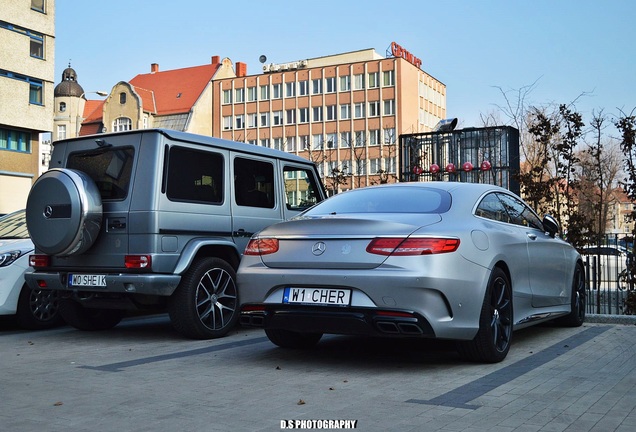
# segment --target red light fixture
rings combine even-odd
[[[276,253],[279,249],[279,240],[274,238],[253,238],[248,243],[244,252],[244,255],[266,255]]]
[[[414,166],[413,169],[413,173],[417,175],[420,175],[423,171],[423,169],[419,166]]]
[[[151,255],[126,255],[124,260],[125,262],[125,267],[129,269],[150,269],[151,265]]]
[[[440,169],[439,165],[435,164],[431,164],[429,168],[430,173],[435,174],[439,173]]]
[[[454,173],[456,172],[456,168],[454,164],[453,163],[449,163],[448,165],[447,163],[445,170],[449,173]]]
[[[490,162],[486,160],[482,162],[480,168],[483,171],[487,171],[491,169],[492,167]]]
[[[465,162],[462,166],[463,171],[468,172],[472,171],[473,169],[474,168],[472,163],[470,162]]]
[[[375,238],[369,244],[366,249],[367,253],[390,256],[408,256],[437,254],[454,252],[459,246],[461,240],[454,238]]]
[[[30,255],[29,258],[29,264],[30,266],[35,268],[44,267],[48,267],[50,264],[50,256],[46,255],[42,255],[36,254],[38,255]]]

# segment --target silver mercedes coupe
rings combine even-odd
[[[585,318],[585,281],[583,264],[578,251],[558,237],[559,225],[549,214],[542,219],[517,196],[504,188],[483,184],[447,182],[418,182],[380,185],[348,191],[329,198],[291,220],[270,226],[251,238],[238,271],[241,325],[264,328],[269,340],[282,348],[301,348],[313,346],[326,334],[449,339],[457,341],[458,352],[467,361],[498,362],[506,358],[514,330],[550,320],[565,326],[581,326]]]

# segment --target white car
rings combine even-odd
[[[35,249],[27,230],[24,209],[16,212],[0,217],[0,315],[15,315],[18,325],[25,329],[34,330],[50,328],[64,323],[58,312],[57,292],[49,290],[31,290],[25,285],[24,274],[29,268],[29,254]]]

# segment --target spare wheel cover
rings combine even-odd
[[[85,173],[75,170],[60,168],[56,168],[48,171],[38,178],[32,187],[27,200],[26,215],[27,226],[33,242],[39,251],[47,254],[64,256],[84,253],[93,243],[101,230],[102,212],[102,204],[99,190],[91,178]]]

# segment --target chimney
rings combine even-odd
[[[152,63],[151,66],[151,73],[155,73],[159,72],[159,65],[156,63]]]
[[[220,63],[220,56],[212,56],[211,59],[211,64],[216,64]]]
[[[239,77],[245,77],[247,74],[247,64],[243,62],[236,62],[236,76]]]

